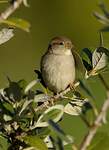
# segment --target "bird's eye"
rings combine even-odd
[[[62,42],[58,43],[61,45],[64,45],[64,43]]]

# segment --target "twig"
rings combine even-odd
[[[39,111],[50,106],[51,104],[52,103],[48,103],[52,101],[55,102],[58,100],[59,102],[59,98],[63,98],[63,94],[64,95],[70,91],[71,89],[69,86],[68,88],[59,94],[56,95],[51,97],[46,101],[35,109],[35,113],[37,111]],[[75,83],[74,87],[75,89],[78,85],[79,86],[80,83],[78,81],[77,83]]]
[[[102,124],[103,123],[107,122],[106,121],[106,117],[107,111],[109,108],[109,90],[107,93],[107,101],[106,99],[103,105],[99,114],[95,120],[92,126],[89,130],[87,134],[83,140],[80,146],[80,150],[86,150],[87,148],[90,144],[98,129]]]
[[[1,22],[6,19],[18,8],[19,8],[19,7],[23,1],[24,0],[16,0],[7,8],[6,9],[6,10],[0,14],[0,22]]]

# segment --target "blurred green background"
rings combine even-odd
[[[42,55],[47,48],[48,42],[55,36],[62,35],[67,36],[72,39],[73,42],[80,52],[82,48],[89,47],[94,47],[98,46],[99,42],[99,36],[98,31],[103,25],[98,22],[93,16],[92,13],[95,11],[101,12],[98,6],[99,0],[53,0],[55,1],[49,0],[28,0],[30,7],[26,8],[23,6],[18,9],[13,15],[14,16],[26,19],[31,23],[30,33],[27,33],[18,29],[15,30],[15,36],[11,40],[4,44],[0,46],[0,88],[1,88],[7,85],[7,81],[6,77],[7,75],[13,80],[17,80],[24,79],[29,82],[37,77],[36,76],[33,69],[40,69],[40,60]],[[88,130],[87,129],[84,124],[81,123],[81,119],[78,117],[72,117],[67,115],[61,125],[63,126],[66,132],[70,133],[75,136],[75,140],[80,140],[80,136],[84,135],[84,130]],[[101,84],[97,81],[98,79],[96,78],[89,81],[91,89],[98,101],[102,103],[105,96],[104,89]],[[109,47],[109,32],[103,34],[104,38],[105,45]],[[0,4],[0,9],[2,12],[6,6],[6,4]],[[109,4],[109,0],[103,0],[108,7]]]

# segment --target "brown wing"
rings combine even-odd
[[[46,85],[43,79],[42,74],[42,65],[43,67],[42,63],[43,57],[46,55],[43,55],[41,59],[40,66],[40,71],[38,70],[34,70],[34,71],[38,76],[38,80],[39,78],[41,83],[45,88],[46,86]]]

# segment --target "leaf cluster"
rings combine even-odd
[[[103,14],[101,14],[95,11],[93,14],[97,20],[103,24],[105,26],[99,30],[103,31],[101,32],[109,32],[109,11],[106,6],[103,2],[100,2],[99,4],[99,8],[100,8]]]
[[[55,104],[50,103],[53,96],[51,92],[47,92],[47,90],[41,84],[40,79],[35,80],[27,84],[26,80],[20,80],[16,82],[12,81],[7,76],[8,82],[8,86],[0,90],[0,113],[1,111],[0,120],[0,145],[2,149],[6,144],[5,148],[12,149],[36,149],[40,148],[41,150],[49,148],[54,148],[58,147],[59,149],[63,149],[65,144],[70,144],[74,142],[73,138],[65,133],[64,132],[57,123],[62,119],[64,113],[71,115],[76,115],[80,116],[83,121],[84,121],[89,128],[93,120],[88,119],[87,111],[91,109],[95,109],[95,106],[90,102],[88,98],[84,96],[78,91],[73,91],[73,94],[69,96],[64,96],[60,99],[67,99],[68,103],[62,104],[62,102]],[[103,73],[107,70],[108,66],[109,50],[101,45],[95,49],[93,53],[88,49],[83,49],[81,55],[81,59],[83,63],[85,69],[84,80]],[[79,80],[79,86],[84,90],[85,90],[88,95],[93,98],[90,92],[84,83],[83,80]],[[38,84],[43,88],[40,89],[34,86]],[[44,106],[40,111],[37,109],[41,106]],[[46,102],[49,104],[46,106],[43,105],[47,103],[45,103]]]
[[[98,114],[98,109],[95,104],[94,97],[87,86],[86,82],[89,78],[93,78],[93,76],[99,76],[103,84],[107,90],[109,90],[108,86],[102,76],[103,73],[108,72],[109,66],[109,48],[104,47],[102,34],[100,32],[100,45],[93,50],[88,48],[84,48],[81,52],[80,56],[74,52],[75,60],[79,73],[82,77],[78,76],[77,81],[79,87],[87,93],[87,96],[83,94],[80,90],[76,89],[65,95],[60,95],[54,104],[55,96],[43,86],[40,70],[35,72],[38,74],[38,79],[33,81],[28,84],[25,80],[11,81],[9,77],[7,77],[8,81],[8,86],[0,90],[0,149],[5,150],[9,149],[10,150],[35,150],[40,149],[38,150],[56,149],[63,150],[65,145],[70,145],[75,143],[74,138],[63,131],[59,124],[59,123],[63,118],[65,113],[72,116],[72,115],[79,116],[89,129],[93,123],[93,121]],[[26,21],[22,19],[16,18],[11,18],[11,17],[7,19],[0,22],[6,24],[10,27],[10,26],[13,28],[3,28],[0,32],[0,44],[4,43],[11,39],[14,35],[13,31],[14,31],[13,27],[17,27],[23,30],[29,32],[30,24]],[[100,4],[100,8],[103,10],[104,16],[95,13],[96,18],[101,21],[107,25],[109,24],[109,11],[105,8],[104,4]],[[96,141],[99,143],[92,142],[89,149],[96,149],[101,146],[97,139]],[[108,134],[100,133],[100,141],[104,141],[109,138]],[[28,7],[27,0],[23,0],[24,6]],[[88,113],[91,112],[92,118],[90,118]],[[37,83],[42,89],[37,88]],[[12,5],[15,1],[11,0]],[[67,100],[64,104],[63,100]]]

